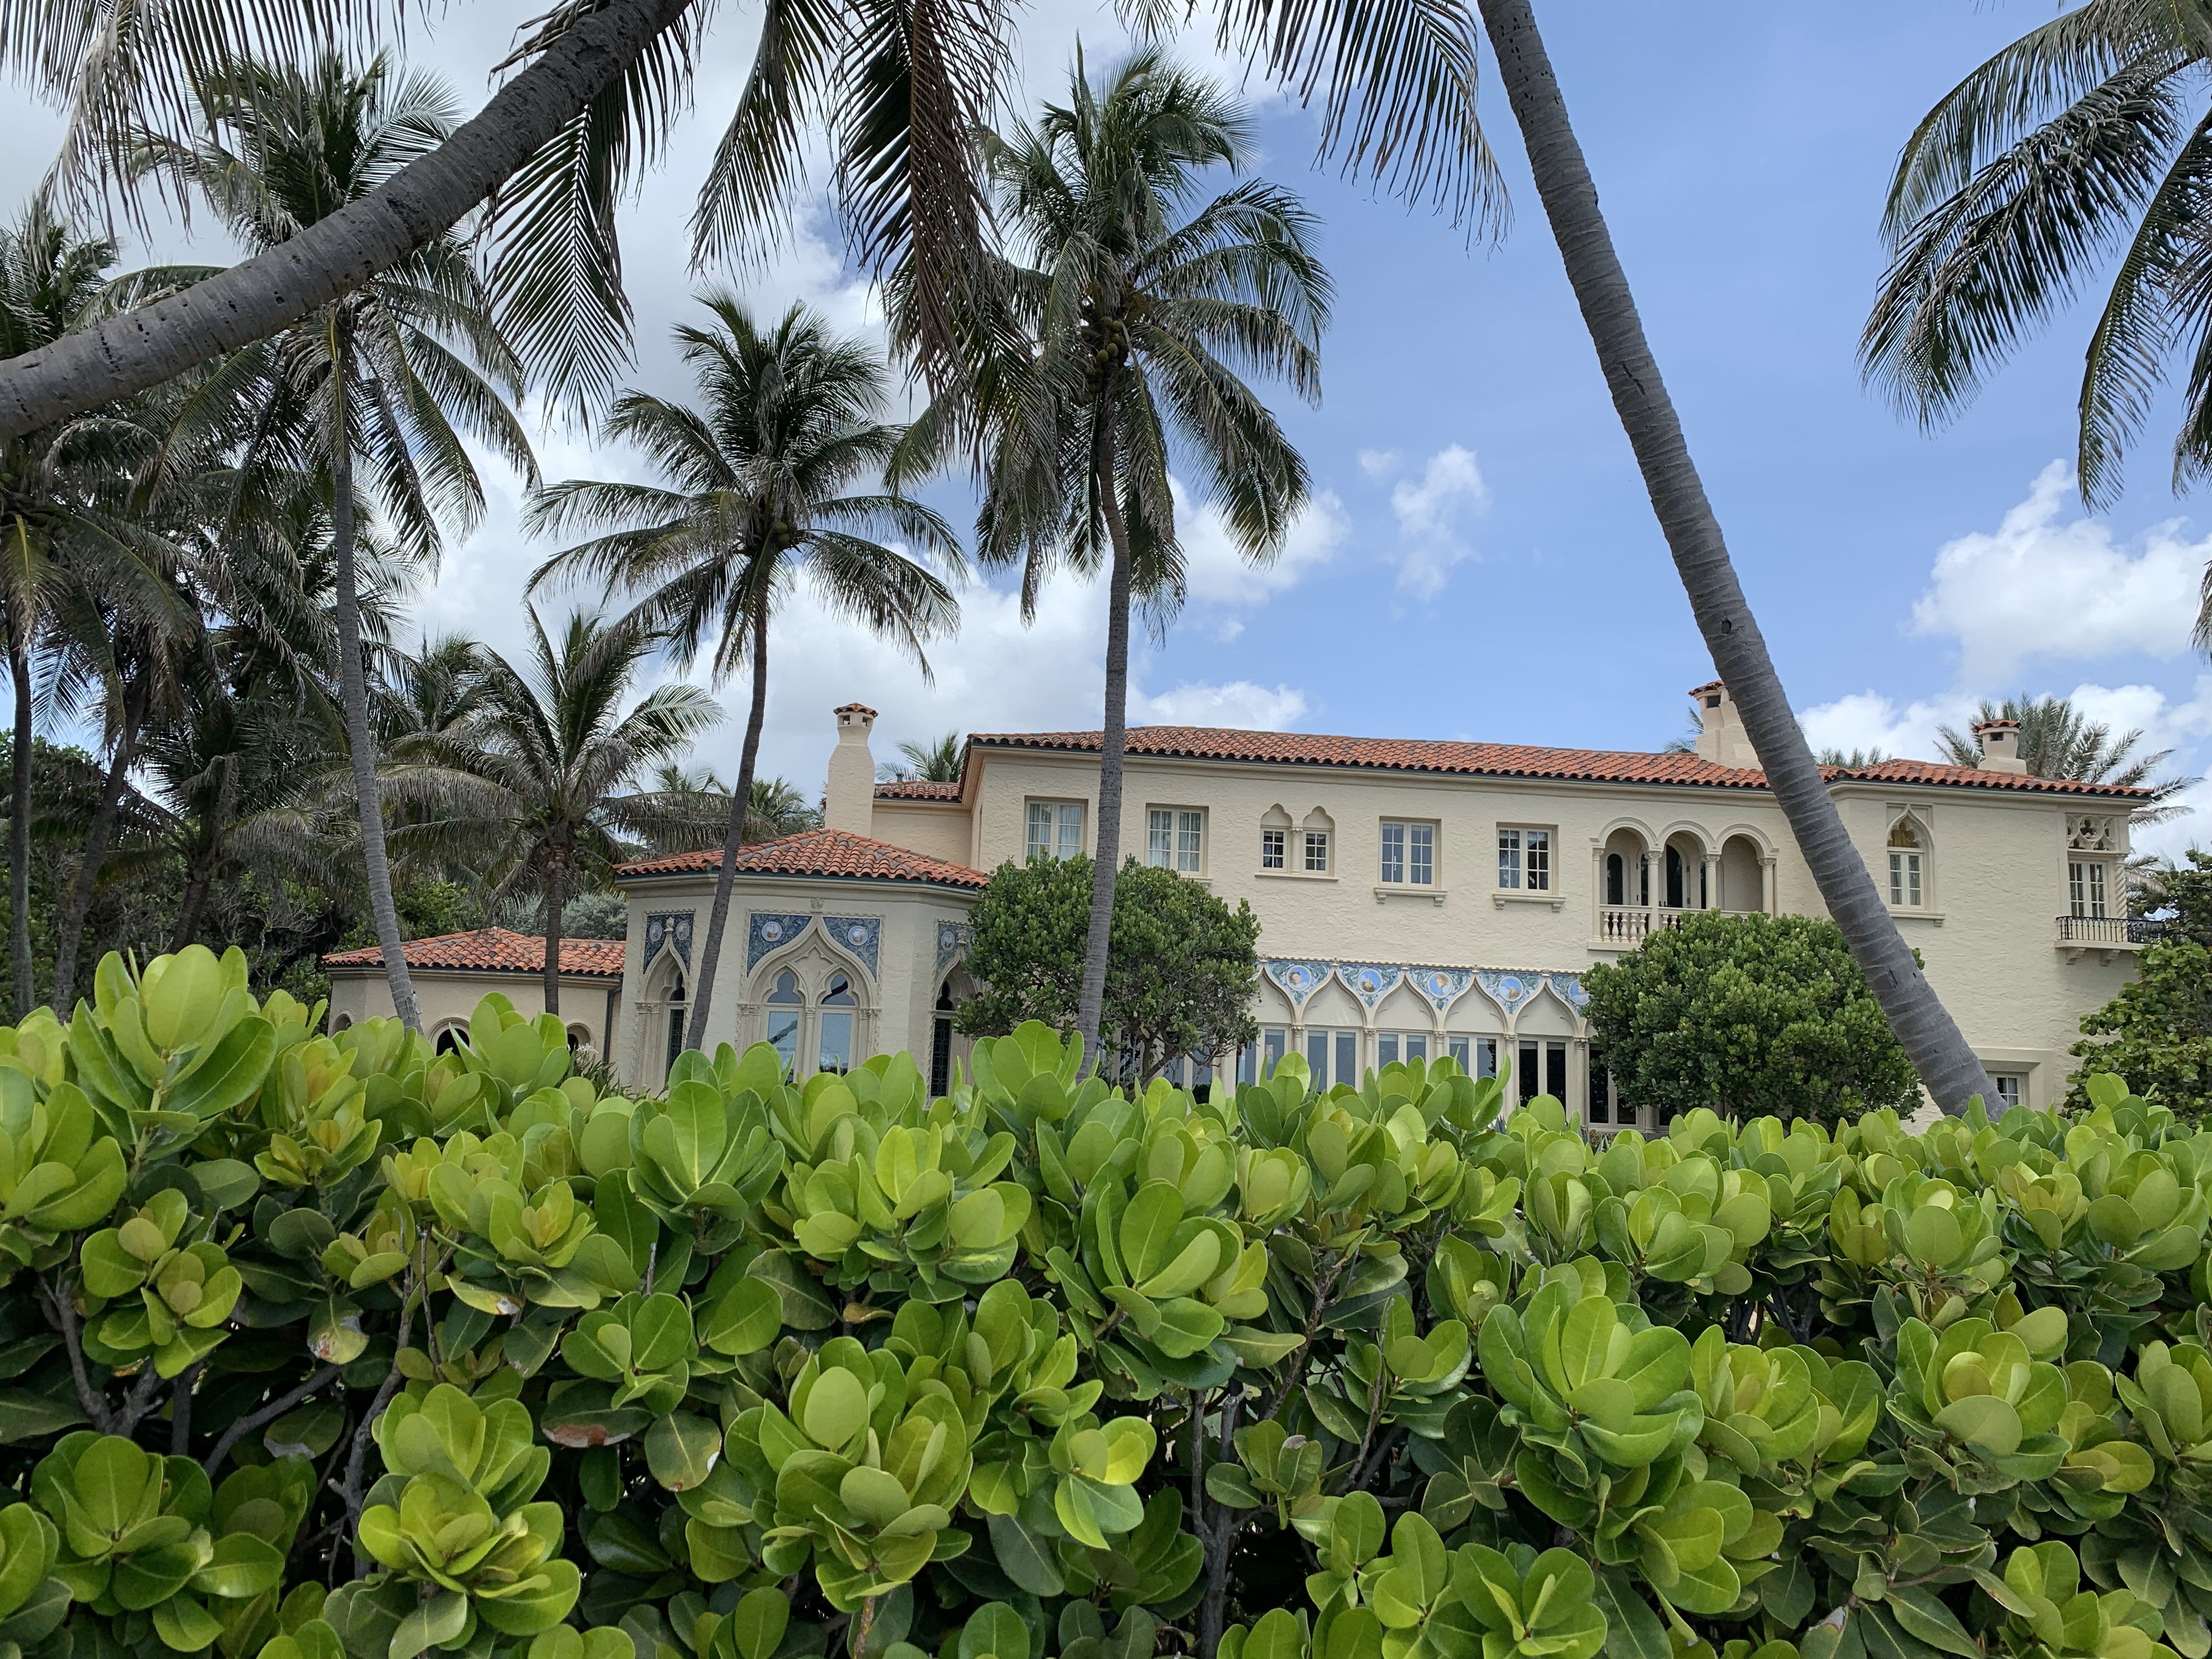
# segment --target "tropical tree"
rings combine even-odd
[[[1161,626],[1182,595],[1183,574],[1169,477],[1171,459],[1195,472],[1204,499],[1219,507],[1239,553],[1255,563],[1271,560],[1308,498],[1307,469],[1270,411],[1239,376],[1240,370],[1279,377],[1308,402],[1319,400],[1317,338],[1328,322],[1332,286],[1312,249],[1315,219],[1290,191],[1249,179],[1192,208],[1214,168],[1241,174],[1254,159],[1249,122],[1240,104],[1215,84],[1145,50],[1092,83],[1079,55],[1066,103],[983,143],[996,220],[1006,241],[994,276],[1006,325],[988,331],[1015,340],[972,368],[985,448],[977,551],[986,562],[1021,564],[1024,611],[1053,568],[1109,572],[1105,681],[1091,917],[1076,1030],[1097,1053],[1120,845],[1131,611],[1141,599]]]
[[[602,532],[548,559],[532,585],[557,577],[599,581],[635,594],[639,623],[665,633],[676,659],[688,665],[704,653],[715,681],[749,664],[752,691],[713,900],[696,978],[688,1042],[702,1043],[730,906],[737,854],[744,842],[768,696],[772,619],[804,583],[824,606],[887,639],[927,670],[924,644],[957,626],[957,601],[935,570],[872,537],[896,538],[933,554],[950,570],[963,564],[957,537],[936,513],[893,490],[846,493],[883,473],[905,429],[882,419],[890,391],[888,368],[869,346],[835,336],[819,316],[798,305],[763,329],[738,299],[717,290],[702,297],[712,321],[674,330],[679,350],[697,377],[702,404],[696,408],[633,389],[617,397],[600,435],[641,449],[666,481],[657,484],[574,480],[547,486],[532,499],[525,522],[550,534],[588,529]]]
[[[2152,802],[2130,814],[2136,823],[2158,823],[2191,811],[2174,799],[2201,780],[2154,775],[2172,754],[2171,749],[2138,754],[2144,734],[2140,728],[2116,733],[2108,725],[2091,720],[2068,698],[2012,696],[1995,703],[1984,699],[1979,705],[1973,725],[2002,719],[2019,725],[2019,756],[2032,775],[2150,790]],[[1937,743],[1943,759],[1957,766],[1978,769],[1983,760],[1980,743],[1971,732],[1940,726]]]
[[[610,623],[579,612],[569,617],[556,641],[532,608],[529,666],[520,671],[489,647],[483,650],[482,711],[467,725],[410,742],[414,763],[394,780],[399,788],[435,799],[441,809],[432,820],[397,831],[395,839],[452,859],[470,859],[490,878],[489,915],[512,894],[534,892],[544,932],[543,980],[545,1010],[559,1012],[559,955],[565,900],[600,884],[643,839],[663,829],[672,807],[663,796],[635,787],[654,768],[687,753],[694,737],[720,718],[719,707],[699,688],[678,683],[661,686],[631,702],[633,682],[659,642],[633,617]]]
[[[1955,416],[2014,349],[2094,283],[2103,294],[2087,341],[2078,403],[2075,476],[2085,501],[2108,504],[2119,492],[2124,457],[2177,367],[2186,381],[2172,450],[2176,488],[2212,474],[2212,288],[2204,283],[2203,198],[2212,185],[2212,109],[2206,94],[2212,38],[2202,5],[2163,0],[2089,0],[2039,24],[1970,72],[1923,118],[1903,148],[1887,193],[1881,229],[1893,257],[1861,340],[1866,373],[1925,427]],[[2199,643],[2212,650],[2212,586],[2196,623]]]
[[[899,761],[879,764],[878,775],[887,781],[915,781],[940,783],[958,782],[962,774],[963,755],[961,735],[956,729],[929,743],[907,742],[898,744]]]
[[[393,175],[374,203],[356,199],[314,224],[280,257],[264,250],[187,295],[63,349],[0,368],[0,440],[90,408],[302,322],[399,264],[492,198],[502,311],[557,399],[589,395],[614,383],[629,339],[614,206],[662,152],[672,121],[690,104],[690,71],[708,12],[692,0],[566,0],[540,15],[519,15],[522,43],[500,68],[518,70],[473,120]],[[696,261],[773,242],[812,193],[805,158],[824,138],[850,245],[890,284],[900,334],[933,364],[949,362],[959,301],[988,271],[971,138],[1009,88],[1016,0],[915,7],[889,0],[777,0],[765,10],[750,73],[716,152],[694,220]],[[1237,0],[1216,11],[1221,46],[1321,106],[1322,155],[1404,197],[1484,224],[1502,203],[1475,113],[1476,34],[1465,0]],[[141,136],[180,125],[198,82],[260,58],[295,60],[362,40],[404,11],[398,0],[214,0],[128,12],[129,27],[82,0],[24,0],[0,9],[0,61],[70,113],[64,173],[88,191],[125,179]],[[1139,27],[1173,27],[1183,20],[1172,8],[1128,5]]]
[[[246,481],[265,469],[310,466],[324,478],[331,513],[338,679],[369,901],[394,1006],[407,1024],[419,1025],[392,891],[360,614],[356,462],[362,464],[365,489],[401,548],[419,561],[433,560],[447,534],[467,532],[483,512],[483,488],[463,435],[483,444],[535,483],[535,458],[509,404],[520,393],[520,365],[496,326],[467,245],[449,234],[424,240],[404,258],[301,319],[257,356],[264,405],[238,467]],[[262,250],[280,247],[350,204],[380,191],[413,161],[438,149],[459,122],[451,94],[428,76],[395,78],[382,57],[357,70],[326,55],[304,68],[252,64],[198,84],[204,133],[193,144],[155,144],[149,163],[197,190],[240,243]]]
[[[0,446],[0,531],[7,552],[0,565],[0,644],[4,642],[13,705],[9,861],[9,955],[19,1018],[36,1001],[28,916],[33,719],[39,666],[73,641],[89,655],[101,655],[105,628],[127,617],[129,627],[173,632],[190,622],[173,581],[180,555],[175,546],[127,509],[127,481],[149,446],[147,431],[125,411],[96,409],[9,439]],[[94,318],[107,298],[113,246],[103,238],[78,236],[39,198],[0,237],[0,353],[12,355],[47,346]]]
[[[371,692],[372,722],[379,744],[388,751],[416,738],[446,736],[464,730],[484,708],[487,665],[483,647],[477,641],[451,634],[424,637],[414,651],[387,651]]]
[[[1923,1084],[1946,1112],[1962,1113],[1972,1097],[1997,1097],[1985,1069],[1926,980],[1845,830],[1796,720],[1743,592],[1647,340],[1528,0],[1479,0],[1508,98],[1522,132],[1537,189],[1607,384],[1705,643],[1744,720],[1753,747],[1824,902]]]

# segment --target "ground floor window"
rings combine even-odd
[[[1991,1079],[1996,1086],[1999,1103],[2003,1109],[2008,1109],[2025,1103],[2027,1096],[2027,1079],[2023,1075],[2014,1073],[1994,1073]]]
[[[1378,1035],[1378,1066],[1405,1061],[1425,1060],[1428,1056],[1430,1038],[1427,1033],[1404,1033],[1385,1032]]]
[[[1594,1050],[1589,1054],[1587,1121],[1592,1126],[1609,1127],[1632,1127],[1638,1121],[1637,1105],[1620,1097],[1614,1081],[1601,1054]]]
[[[684,1048],[684,1030],[688,1011],[684,980],[679,975],[672,981],[667,999],[665,1062],[664,1072],[671,1071]]]
[[[1565,1102],[1568,1096],[1568,1044],[1565,1040],[1525,1038],[1519,1040],[1517,1060],[1515,1067],[1516,1098],[1523,1105],[1542,1093]]]
[[[766,1041],[777,1051],[787,1076],[793,1074],[797,1064],[799,1029],[805,1001],[794,974],[787,969],[778,975],[767,998]]]
[[[941,1098],[950,1092],[954,1007],[949,983],[939,992],[933,1024],[929,1091],[932,1098]]]
[[[1340,1083],[1358,1086],[1361,1079],[1358,1030],[1310,1029],[1305,1034],[1306,1054],[1314,1088],[1322,1091]]]
[[[1236,1080],[1239,1086],[1253,1085],[1272,1073],[1287,1050],[1288,1031],[1282,1028],[1262,1028],[1257,1042],[1242,1046],[1238,1050],[1236,1064]]]

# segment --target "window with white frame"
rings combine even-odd
[[[1927,847],[1922,832],[1911,817],[1899,818],[1891,830],[1888,839],[1889,903],[1893,908],[1910,909],[1925,908]]]
[[[1495,1076],[1498,1071],[1499,1040],[1494,1036],[1473,1036],[1453,1035],[1445,1039],[1446,1051],[1468,1077],[1480,1079]]]
[[[1382,849],[1380,878],[1384,884],[1434,885],[1436,825],[1427,823],[1386,820],[1382,823]]]
[[[1552,830],[1547,828],[1500,826],[1498,833],[1498,886],[1501,890],[1547,891],[1551,890]]]
[[[2103,919],[2108,915],[2109,866],[2103,860],[2074,860],[2068,861],[2069,915],[2075,919]]]
[[[1263,870],[1281,871],[1286,868],[1286,855],[1287,831],[1282,828],[1265,827],[1261,830],[1261,866]]]
[[[1357,1087],[1362,1080],[1359,1061],[1359,1032],[1353,1030],[1325,1030],[1310,1027],[1305,1033],[1306,1054],[1313,1086],[1322,1091],[1340,1083]]]
[[[1429,1054],[1430,1036],[1425,1033],[1382,1032],[1377,1036],[1377,1066],[1418,1060],[1425,1062]]]
[[[1152,866],[1194,875],[1201,872],[1203,843],[1203,813],[1197,809],[1151,807],[1147,811],[1147,863]]]
[[[2027,1097],[2027,1079],[2023,1075],[2014,1073],[1994,1073],[1991,1079],[1996,1087],[1999,1103],[2005,1110],[2023,1104]]]
[[[1028,858],[1070,859],[1082,853],[1085,807],[1081,802],[1034,800],[1028,803],[1026,849]]]
[[[1308,829],[1303,831],[1303,870],[1309,874],[1327,874],[1329,870],[1329,832],[1322,830]]]

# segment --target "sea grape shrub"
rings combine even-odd
[[[1319,1091],[1295,1055],[1241,1089],[1110,1088],[1044,1024],[976,1042],[940,1098],[903,1054],[794,1082],[768,1045],[682,1054],[651,1094],[613,1096],[574,1072],[561,1024],[488,997],[450,1053],[386,1020],[320,1035],[325,1012],[248,987],[242,957],[193,949],[140,966],[108,957],[80,1007],[0,1032],[0,1659],[2212,1659],[2212,1136],[2094,1076],[2077,1112],[1975,1111],[1914,1134],[1889,1110],[1841,1125],[1686,1109],[1660,1130],[1595,1139],[1546,1096],[1508,1111],[1507,1082],[1416,1060]]]

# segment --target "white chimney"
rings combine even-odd
[[[1971,728],[1980,746],[1979,769],[2015,774],[2027,774],[2028,768],[2020,751],[2020,722],[2008,719],[1996,719],[1976,722]]]
[[[878,712],[854,702],[835,710],[838,739],[829,763],[824,815],[825,828],[872,837],[875,766],[869,744],[870,732]]]
[[[1756,769],[1760,763],[1723,683],[1717,679],[1690,691],[1700,727],[1694,750],[1699,757],[1715,764],[1733,769]]]

